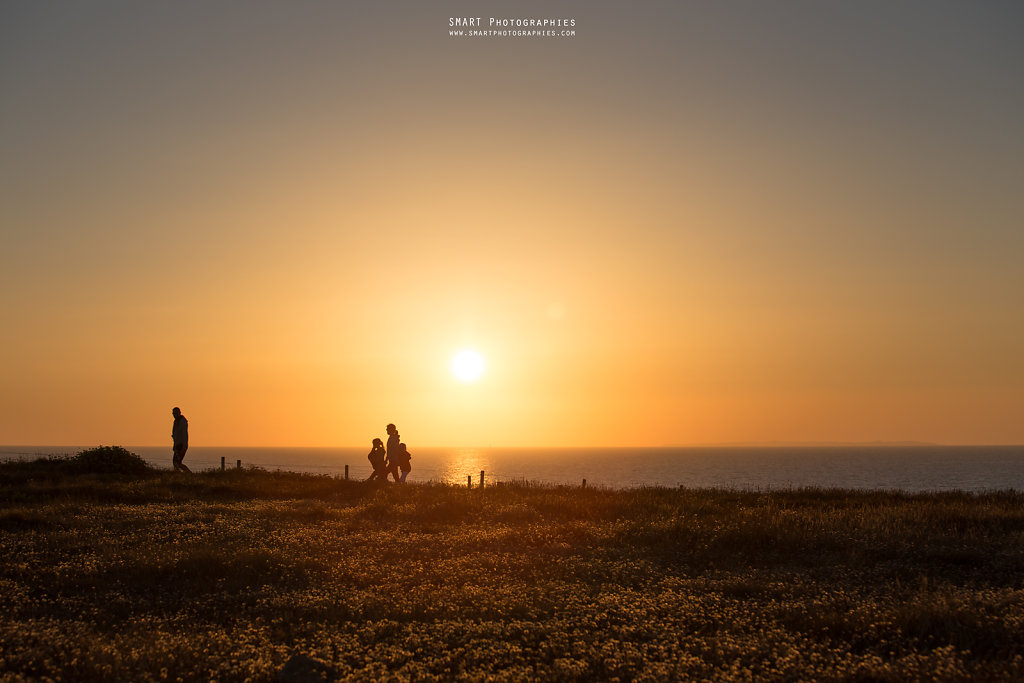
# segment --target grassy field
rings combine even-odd
[[[102,467],[54,462],[0,465],[0,679],[207,680],[270,680],[294,653],[306,655],[329,665],[331,677],[360,680],[541,679],[574,680],[1019,680],[1024,678],[1024,497],[1017,494],[905,494],[814,490],[769,493],[657,489],[621,491],[518,485],[473,489],[426,484],[380,486],[313,476],[247,470],[185,475],[144,471],[100,474]]]

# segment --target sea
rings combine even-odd
[[[555,485],[585,485],[619,489],[653,487],[722,488],[740,490],[781,490],[805,487],[921,492],[958,490],[972,492],[1003,490],[1024,491],[1024,446],[867,446],[686,447],[636,448],[413,448],[410,481],[429,481],[478,486],[482,474],[485,485],[501,482],[532,482]],[[202,447],[190,447],[184,463],[196,471],[235,467],[300,472],[335,477],[365,478],[370,474],[366,447],[300,448]],[[70,455],[83,447],[0,446],[0,460],[30,459],[48,455]],[[170,469],[172,452],[169,446],[127,447],[158,468]]]

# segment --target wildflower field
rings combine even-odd
[[[474,490],[438,484],[377,485],[304,475],[247,470],[195,474],[72,471],[38,464],[0,464],[0,680],[270,680],[295,653],[323,662],[327,678],[359,680],[861,680],[866,681],[1024,679],[1024,496],[1015,493],[910,495],[897,493],[802,490],[769,493],[674,489],[608,490],[509,484]]]

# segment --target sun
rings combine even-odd
[[[454,377],[463,382],[473,382],[479,379],[483,374],[485,367],[485,363],[483,358],[477,351],[470,349],[463,349],[456,354],[452,359],[451,364],[451,371]]]

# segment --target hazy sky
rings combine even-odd
[[[650,445],[720,442],[921,440],[948,443],[1023,443],[1024,437],[1024,4],[1019,2],[755,1],[604,2],[0,2],[0,356],[0,444],[169,444],[171,406],[180,406],[190,421],[193,445],[343,445],[367,443],[392,420],[411,445]],[[575,37],[450,37],[449,17],[575,19]],[[449,359],[461,348],[478,349],[488,365],[481,381],[461,384],[449,372]]]

